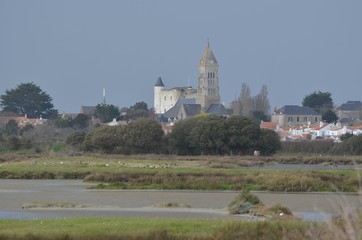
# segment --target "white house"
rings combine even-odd
[[[324,137],[328,135],[328,130],[332,129],[335,125],[331,123],[326,123],[320,122],[320,123],[319,127],[311,128],[310,133],[312,136],[319,137]]]

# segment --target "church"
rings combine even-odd
[[[173,121],[183,119],[202,113],[208,113],[218,115],[228,115],[225,106],[220,102],[219,85],[219,79],[218,74],[219,66],[214,54],[210,47],[210,44],[208,43],[198,64],[198,85],[196,89],[190,86],[182,87],[176,87],[169,89],[166,88],[160,76],[154,86],[154,113],[162,117],[161,118]]]

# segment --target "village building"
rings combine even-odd
[[[295,126],[306,125],[306,126],[318,123],[322,121],[322,115],[317,112],[313,109],[309,107],[303,107],[295,105],[287,105],[275,110],[272,115],[270,121],[278,123],[279,126]]]
[[[228,115],[227,111],[223,104],[220,103],[219,84],[219,75],[218,77],[219,66],[215,56],[208,43],[198,64],[198,85],[196,89],[190,86],[184,87],[178,87],[167,89],[162,81],[161,77],[158,78],[154,86],[154,108],[155,114],[161,116],[161,119],[165,119],[169,121],[181,120],[201,113],[209,113],[217,115]]]
[[[362,102],[360,101],[347,101],[347,102],[343,104],[339,107],[337,109],[336,114],[338,118],[340,123],[344,125],[349,125],[358,124],[362,123]]]

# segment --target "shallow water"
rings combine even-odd
[[[80,180],[0,180],[0,219],[19,219],[54,218],[83,217],[161,217],[184,218],[219,218],[226,219],[239,217],[227,215],[226,207],[239,192],[225,191],[169,191],[147,190],[91,190],[86,188],[90,185],[84,183]],[[362,201],[360,195],[354,194],[322,193],[286,193],[264,192],[253,192],[266,205],[280,204],[287,207],[298,216],[306,220],[315,221],[324,221],[327,217],[340,214],[341,209],[362,209]],[[22,205],[30,202],[62,202],[84,204],[89,204],[95,208],[75,209],[22,209]],[[171,209],[153,208],[152,206],[167,202],[176,202],[190,205],[192,209]]]

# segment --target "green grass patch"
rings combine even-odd
[[[95,188],[102,189],[175,189],[206,190],[240,190],[244,189],[253,190],[284,191],[292,192],[331,191],[356,192],[359,190],[359,177],[362,171],[352,170],[277,170],[257,168],[242,167],[238,165],[251,165],[260,162],[260,158],[232,157],[223,157],[185,158],[175,159],[171,156],[160,155],[158,160],[155,155],[149,156],[115,156],[111,155],[91,156],[70,156],[26,157],[7,155],[3,155],[5,160],[0,165],[0,178],[25,179],[81,179],[101,183]],[[261,158],[265,164],[275,158]],[[331,158],[322,158],[329,161]],[[236,165],[240,167],[229,167]],[[216,163],[218,167],[214,168]]]
[[[77,219],[35,220],[20,221],[18,220],[0,220],[0,239],[5,240],[21,240],[30,239],[53,240],[94,240],[98,239],[117,240],[152,240],[156,239],[169,240],[184,240],[188,239],[199,240],[243,239],[247,240],[264,239],[268,239],[277,240],[282,239],[295,240],[318,239],[360,239],[361,226],[359,222],[355,231],[345,231],[345,224],[341,223],[310,223],[298,221],[273,221],[253,222],[225,220],[170,219],[156,218],[149,219],[143,218],[80,218]]]
[[[226,171],[184,172],[169,172],[159,171],[155,172],[109,173],[101,173],[91,174],[86,177],[85,181],[101,183],[94,188],[103,189],[166,189],[215,190],[241,190],[245,189],[252,190],[270,191],[299,192],[327,191],[332,192],[338,191],[345,192],[357,192],[359,189],[358,172],[353,170],[345,170],[336,172],[319,170],[267,170],[249,171],[249,169],[238,170],[237,174]]]
[[[133,236],[140,235],[144,235],[150,232],[157,231],[167,230],[168,233],[173,235],[194,236],[200,236],[211,235],[214,230],[227,225],[230,221],[212,220],[176,219],[160,219],[132,218],[81,218],[79,219],[67,219],[45,220],[30,220],[26,221],[10,220],[0,220],[0,234],[11,236],[26,236],[31,233],[36,236],[51,236],[55,239],[56,236],[61,236],[66,234],[70,236],[90,236],[94,237],[99,236],[106,236],[129,235]]]

